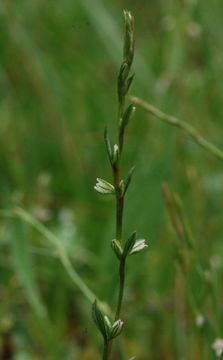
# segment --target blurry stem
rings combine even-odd
[[[179,128],[189,135],[197,144],[207,151],[221,160],[223,160],[223,151],[221,150],[213,144],[208,141],[202,136],[200,135],[196,129],[186,122],[175,117],[164,113],[154,106],[144,101],[137,97],[131,95],[130,99],[134,104],[139,106],[151,114],[163,121],[173,126],[175,126]]]
[[[176,210],[172,195],[169,188],[168,183],[164,182],[162,184],[162,190],[164,198],[169,215],[173,228],[175,231],[177,236],[180,241],[184,241],[185,239],[185,235],[183,226],[181,221],[180,220],[179,215]]]
[[[24,221],[30,225],[34,228],[51,243],[54,247],[60,260],[69,276],[85,297],[87,299],[92,303],[94,299],[97,299],[96,295],[91,291],[75,270],[72,265],[70,259],[69,259],[65,250],[58,238],[42,224],[30,214],[21,208],[17,207],[11,213],[12,216],[15,216]],[[109,310],[108,305],[98,300],[99,307],[108,313],[110,313],[110,308]]]
[[[210,282],[209,287],[211,291],[212,302],[215,315],[216,328],[216,332],[219,334],[221,334],[221,330],[222,330],[220,311],[219,300],[220,297],[218,293],[218,287],[215,270],[213,268],[211,272],[211,277],[212,281]]]

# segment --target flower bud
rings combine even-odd
[[[123,327],[123,323],[124,324],[122,320],[118,319],[120,320],[115,321],[115,322],[112,327],[110,335],[110,339],[112,339],[116,337],[121,333]]]
[[[130,255],[140,252],[147,248],[149,246],[145,243],[145,239],[140,239],[136,241],[132,249],[129,254]]]
[[[112,326],[109,318],[107,318],[109,317],[105,315],[104,318],[104,322],[106,330],[107,336],[108,339],[110,337],[111,329],[112,331]]]
[[[119,241],[115,239],[114,238],[111,242],[111,246],[116,255],[118,259],[121,259],[123,251],[123,250]]]
[[[113,165],[116,165],[118,163],[119,159],[120,152],[119,154],[119,148],[117,144],[115,144],[113,150],[113,154],[112,159]]]
[[[113,185],[103,179],[99,178],[97,178],[97,182],[95,186],[94,187],[95,190],[104,195],[113,194],[115,194],[115,189]]]

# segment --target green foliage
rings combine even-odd
[[[33,1],[2,1],[0,7],[1,48],[0,67],[0,178],[1,208],[8,213],[18,205],[44,228],[37,228],[20,217],[0,217],[0,354],[7,342],[14,353],[15,359],[99,359],[100,342],[97,336],[93,341],[95,330],[90,318],[90,303],[96,293],[100,299],[109,299],[109,306],[113,306],[116,300],[117,258],[111,255],[109,240],[114,238],[114,211],[113,198],[96,196],[93,187],[97,176],[111,179],[101,132],[106,123],[109,128],[110,138],[114,139],[115,127],[111,122],[115,117],[116,96],[114,90],[119,62],[122,55],[122,30],[121,15],[123,7],[130,9],[136,19],[136,59],[134,65],[135,78],[129,93],[147,100],[167,114],[172,114],[190,124],[209,141],[222,149],[223,88],[222,21],[223,3],[219,1],[180,1],[107,1],[97,0]],[[123,334],[127,359],[134,355],[137,360],[215,359],[212,343],[223,336],[222,285],[223,228],[222,217],[222,162],[198,146],[182,132],[155,119],[138,107],[126,132],[127,144],[123,165],[126,175],[134,162],[136,169],[127,193],[124,236],[126,240],[137,222],[137,233],[148,238],[150,250],[142,256],[132,256],[128,268],[128,280],[122,316],[126,319]],[[183,205],[175,204],[186,242],[180,242],[172,226],[160,186],[165,179],[172,191],[177,193]],[[79,277],[90,293],[87,297],[78,284]],[[57,243],[49,242],[49,233],[56,237]]]

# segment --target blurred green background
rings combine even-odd
[[[101,359],[101,339],[91,319],[91,305],[82,286],[78,287],[61,264],[61,252],[67,253],[74,269],[93,292],[113,308],[117,293],[117,262],[110,248],[110,242],[114,235],[114,199],[100,197],[93,189],[96,177],[112,178],[103,142],[103,130],[106,124],[114,134],[117,109],[116,80],[122,56],[123,19],[122,10],[128,8],[135,16],[136,36],[135,79],[131,93],[151,102],[166,112],[177,116],[192,124],[208,139],[223,149],[223,48],[222,43],[223,3],[219,0],[153,0],[31,0],[1,0],[0,5],[0,194],[1,208],[0,231],[0,358],[21,360],[32,359]],[[123,165],[125,174],[134,163],[136,170],[127,198],[124,231],[126,236],[134,230],[149,242],[149,250],[143,254],[132,258],[128,265],[126,293],[122,316],[125,322],[123,337],[124,357],[117,348],[113,359],[128,359],[134,355],[139,360],[191,360],[216,359],[212,347],[215,338],[222,336],[223,326],[222,279],[223,233],[222,210],[223,174],[221,161],[197,146],[183,133],[153,118],[138,108],[134,119],[128,129]],[[191,265],[191,254],[184,244],[179,242],[172,228],[161,191],[161,185],[164,180],[168,182],[171,189],[179,194],[184,205],[184,212],[196,241],[195,264]],[[26,210],[39,223],[33,224],[12,212],[16,205]],[[181,247],[189,263],[186,276],[182,271],[179,259]],[[53,233],[56,237],[57,247],[48,240]],[[201,326],[197,317],[202,316]]]

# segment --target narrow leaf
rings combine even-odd
[[[104,133],[104,139],[106,147],[107,153],[111,164],[112,166],[112,161],[113,155],[112,148],[111,144],[110,139],[107,128],[105,128]]]
[[[128,92],[131,85],[135,76],[135,74],[132,74],[126,81],[126,94]]]
[[[124,247],[123,256],[124,259],[128,256],[132,249],[135,243],[136,239],[136,231],[132,233],[126,242]]]
[[[92,306],[92,317],[94,321],[100,332],[105,340],[107,340],[107,332],[104,317],[99,309],[97,305],[97,302],[96,299]]]
[[[121,105],[124,101],[124,100],[126,93],[126,80],[128,76],[129,72],[129,68],[127,63],[124,61],[121,65],[118,77],[117,85],[117,89],[119,102]]]
[[[125,129],[128,124],[130,119],[131,119],[134,114],[135,110],[135,106],[132,104],[130,104],[127,108],[125,112],[124,113],[121,124],[121,128]]]
[[[125,130],[130,120],[134,114],[135,110],[135,106],[132,104],[130,104],[125,111],[123,115],[120,119],[119,126],[119,139],[120,151],[122,151],[124,140],[124,136]]]
[[[132,177],[135,167],[134,165],[130,170],[125,180],[124,181],[124,196],[126,192],[127,191],[131,181]]]
[[[28,301],[32,307],[37,316],[41,318],[46,318],[47,316],[46,309],[42,301],[39,290],[37,284],[35,270],[31,255],[28,248],[29,244],[28,239],[27,226],[19,220],[16,219],[11,221],[9,231],[11,239],[11,250],[12,260],[15,268],[15,272],[18,279],[23,287],[26,296]]]

